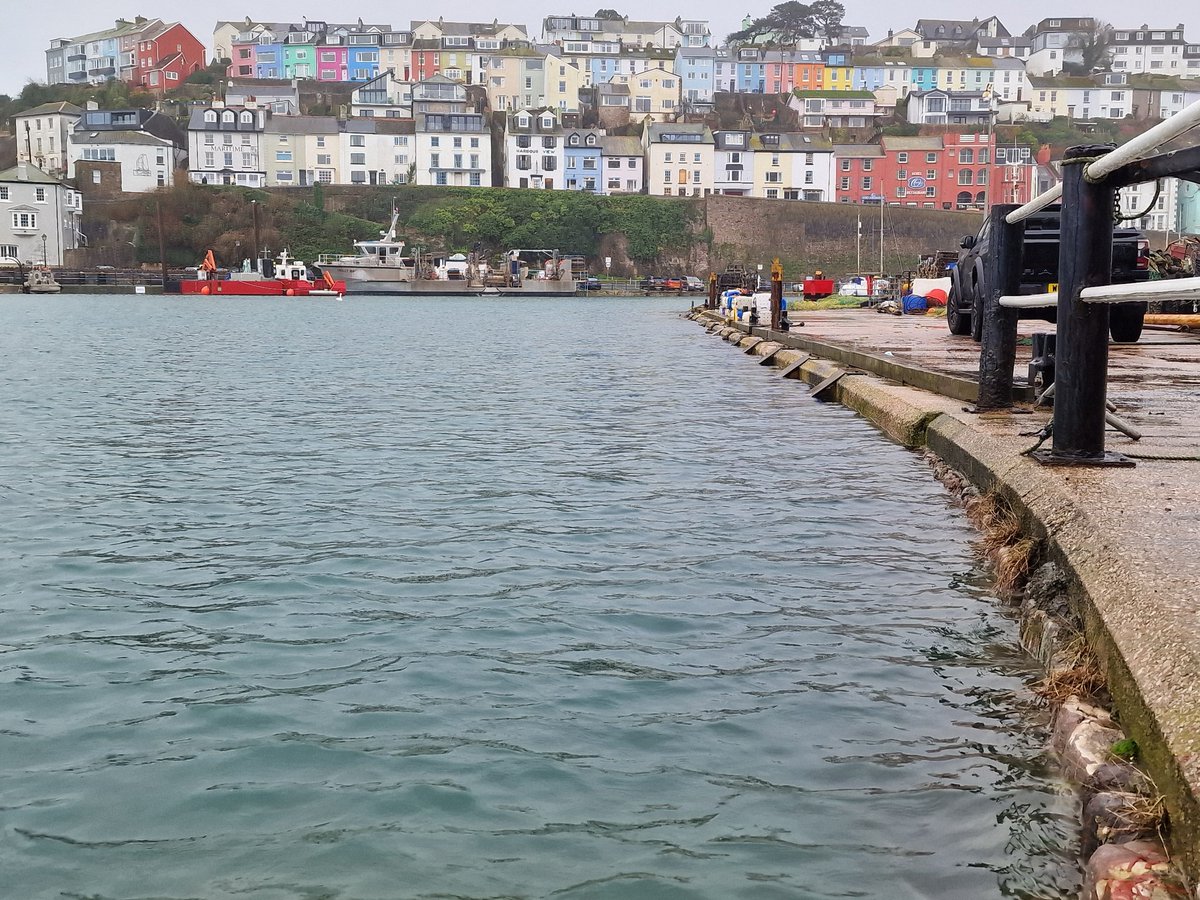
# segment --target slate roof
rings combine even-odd
[[[163,146],[173,146],[173,142],[168,139],[158,137],[147,132],[134,130],[113,130],[92,132],[86,131],[74,131],[68,139],[75,144],[133,144]]]
[[[602,155],[607,156],[624,156],[643,157],[643,148],[637,137],[625,135],[600,136],[600,144]]]
[[[24,164],[0,171],[0,182],[17,183],[50,184],[64,186],[63,182],[31,164]],[[24,168],[27,177],[19,177],[19,173]]]
[[[51,114],[82,115],[83,111],[81,108],[67,101],[45,103],[31,109],[25,110],[15,114],[15,116],[25,117]]]

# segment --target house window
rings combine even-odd
[[[0,257],[17,259],[19,251],[17,245],[0,245]]]
[[[6,186],[0,186],[0,201],[10,201],[10,189]]]
[[[931,164],[938,162],[938,157],[936,153],[931,153],[926,154],[926,163]]]
[[[12,212],[12,228],[15,230],[35,230],[37,227],[37,214],[30,212]]]
[[[872,178],[868,176],[862,178],[862,190],[868,191],[872,189]]]
[[[908,156],[907,152],[899,152],[897,155],[897,162],[900,164],[906,164],[908,161]]]
[[[365,135],[354,134],[350,136],[350,146],[355,147],[365,147]]]
[[[872,171],[873,160],[869,159],[865,159],[862,163],[862,171]]]
[[[974,151],[970,148],[960,148],[958,162],[961,164],[971,164],[974,160]]]
[[[851,161],[848,159],[843,159],[841,162],[841,171],[846,172],[850,171],[851,167]]]
[[[365,165],[365,153],[350,153],[350,165]],[[432,158],[436,159],[436,154],[434,154]]]

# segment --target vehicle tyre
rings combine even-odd
[[[952,335],[968,335],[971,331],[971,314],[961,311],[956,279],[952,279],[951,286],[948,294],[946,310],[946,322]]]
[[[1142,332],[1146,308],[1144,304],[1121,304],[1113,306],[1110,310],[1110,334],[1113,341],[1119,343],[1134,343],[1138,341]]]
[[[979,289],[979,284],[974,285],[972,300],[972,310],[970,328],[971,337],[976,342],[982,342],[982,293]]]

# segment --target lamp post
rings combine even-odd
[[[857,219],[857,251],[856,274],[860,272],[862,267],[861,260],[861,248],[862,232],[861,211],[860,209]]]
[[[48,266],[48,257],[47,246],[48,236],[44,233],[41,235],[43,243],[43,266]]]

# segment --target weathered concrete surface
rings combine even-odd
[[[846,375],[837,384],[837,400],[858,410],[907,446],[923,443],[982,490],[999,490],[1022,519],[1026,531],[1044,540],[1049,554],[1075,578],[1072,604],[1084,624],[1087,638],[1104,671],[1122,728],[1140,745],[1140,760],[1155,781],[1168,807],[1174,856],[1194,878],[1200,868],[1200,339],[1157,331],[1137,344],[1111,347],[1109,397],[1145,436],[1137,444],[1111,430],[1106,434],[1107,447],[1136,457],[1136,469],[1045,468],[1023,454],[1036,440],[1021,432],[1034,432],[1052,417],[1050,410],[1028,408],[977,415],[965,411],[963,403],[865,375]],[[806,322],[806,334],[878,353],[886,352],[955,375],[974,375],[979,361],[975,343],[948,335],[944,321],[853,311],[796,314]],[[827,377],[836,367],[814,357],[799,370],[810,383]],[[783,366],[804,355],[798,350],[780,350],[771,361]],[[1048,323],[1023,322],[1020,333],[1054,330]],[[1017,373],[1028,363],[1029,346],[1018,346]]]

